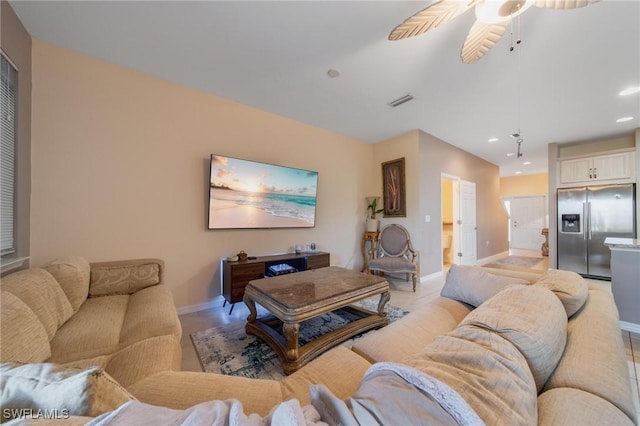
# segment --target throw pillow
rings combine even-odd
[[[530,283],[523,279],[495,275],[488,273],[477,267],[456,265],[452,265],[441,292],[441,296],[460,301],[476,307],[480,305],[490,298],[508,287],[524,285],[528,285]]]
[[[585,303],[589,294],[587,285],[583,277],[572,271],[549,269],[534,285],[545,287],[555,293],[562,303],[565,309],[568,318],[574,315]]]
[[[2,421],[9,419],[4,417],[21,409],[37,411],[42,410],[56,411],[62,415],[85,416],[94,417],[108,411],[114,410],[122,404],[135,398],[99,367],[94,367],[83,369],[62,366],[50,363],[23,364],[15,363],[3,363],[0,367],[0,400],[2,400]]]
[[[140,264],[130,265],[94,266],[91,270],[91,278],[90,295],[94,297],[98,296],[118,294],[131,294],[150,286],[161,283],[161,273],[159,263],[142,263]]]

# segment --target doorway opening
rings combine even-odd
[[[457,214],[457,201],[458,179],[453,177],[442,176],[441,187],[442,231],[441,229],[442,241],[442,266],[443,272],[447,272],[458,256],[454,256],[455,250],[455,230],[458,219]]]
[[[443,272],[448,271],[452,264],[471,265],[477,264],[477,253],[476,198],[476,190],[475,183],[462,180],[458,177],[450,175],[441,174],[441,211],[442,223],[441,227],[442,268]]]

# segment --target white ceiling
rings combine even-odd
[[[509,29],[497,45],[475,64],[465,65],[459,60],[460,48],[475,18],[472,10],[427,34],[400,41],[387,41],[388,33],[408,16],[424,8],[431,1],[105,1],[10,1],[14,10],[33,37],[63,47],[373,144],[417,128],[500,166],[501,176],[546,172],[547,143],[584,141],[630,133],[640,126],[640,94],[624,97],[617,96],[621,90],[640,83],[640,1],[603,0],[582,9],[554,10],[532,7],[521,16],[521,46],[511,53]],[[507,157],[517,147],[510,135],[520,128],[523,136],[523,158]],[[387,103],[410,92],[416,99],[397,108],[390,108]],[[333,79],[326,76],[329,68],[339,69],[342,75]],[[619,124],[616,118],[633,115],[634,120]],[[489,137],[499,137],[499,142],[487,143]]]

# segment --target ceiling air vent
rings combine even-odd
[[[393,107],[397,107],[401,105],[414,99],[414,97],[410,94],[408,94],[388,103],[389,106]]]

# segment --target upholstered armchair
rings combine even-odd
[[[381,231],[378,242],[376,246],[374,259],[369,260],[367,269],[369,273],[381,272],[386,273],[406,273],[407,281],[412,277],[413,285],[413,291],[416,292],[416,285],[419,274],[419,252],[413,249],[411,244],[409,232],[403,226],[395,224],[385,226]]]

